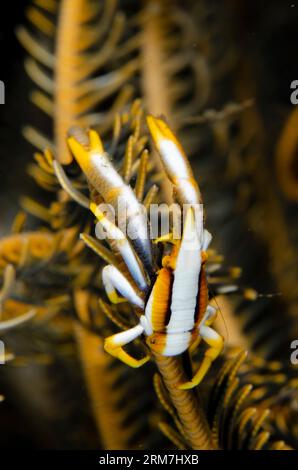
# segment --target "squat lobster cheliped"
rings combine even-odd
[[[188,208],[183,226],[182,239],[175,240],[171,233],[156,239],[153,244],[161,243],[165,250],[160,266],[156,268],[151,261],[154,250],[150,247],[152,241],[148,240],[146,245],[138,240],[127,239],[118,227],[114,224],[91,201],[90,208],[98,220],[105,228],[108,240],[112,239],[117,250],[124,262],[127,273],[123,273],[119,267],[111,264],[106,266],[102,272],[102,280],[109,300],[115,304],[127,302],[134,306],[140,321],[136,326],[106,338],[104,347],[107,352],[132,367],[140,367],[150,359],[152,353],[165,356],[177,356],[189,349],[193,349],[202,338],[209,346],[198,369],[191,381],[180,384],[180,388],[187,389],[198,385],[207,373],[212,363],[223,349],[223,339],[211,326],[216,317],[216,309],[208,304],[208,291],[205,267],[207,259],[207,249],[212,236],[204,228],[203,210],[199,211],[199,221],[196,220],[195,204],[201,204],[201,195],[187,159],[181,146],[163,120],[149,116],[147,120],[149,130],[161,159],[167,176],[172,184],[174,196],[180,205],[187,204]],[[120,174],[116,175],[111,163],[105,156],[102,144],[95,138],[94,131],[89,131],[90,149],[85,143],[83,148],[73,135],[69,141],[72,152],[91,184],[97,184],[96,188],[106,202],[114,201],[114,195],[128,194],[130,207],[138,214],[139,202],[129,185],[125,183]],[[124,346],[141,336],[144,337],[149,350],[145,357],[137,360],[124,350]],[[137,226],[137,233],[147,233],[148,226]],[[150,270],[155,268],[153,277]],[[175,166],[180,172],[175,174]],[[94,142],[98,142],[96,146],[91,147]],[[145,267],[143,259],[148,261]]]

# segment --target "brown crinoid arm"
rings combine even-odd
[[[156,115],[163,114],[167,116],[171,116],[171,101],[169,97],[167,75],[163,69],[163,64],[165,59],[163,47],[164,34],[163,32],[162,7],[160,0],[146,1],[145,16],[142,35],[143,58],[142,79],[143,91],[145,103],[149,112]],[[164,197],[166,202],[171,202],[172,190],[165,177],[161,179],[161,185]],[[154,152],[154,161],[157,171],[161,172],[164,176],[164,170],[160,160]]]
[[[80,21],[84,6],[86,7],[86,0],[64,0],[61,4],[61,8],[59,14],[59,21],[57,31],[57,47],[56,70],[56,88],[54,112],[55,138],[58,158],[61,163],[69,163],[71,157],[65,140],[65,136],[78,114],[78,106],[76,98],[76,79],[76,70],[79,71],[79,59],[76,54],[79,49],[79,44],[80,30],[81,26]]]
[[[104,353],[102,345],[102,341],[99,337],[77,323],[75,327],[76,339],[77,339],[83,370],[88,387],[90,396],[92,399],[92,407],[98,431],[100,435],[103,448],[111,450],[116,449],[129,449],[127,442],[128,433],[126,428],[121,424],[122,416],[114,405],[121,392],[113,390],[113,381],[117,372],[104,373],[109,367],[112,361],[111,357]]]
[[[192,449],[199,450],[216,450],[212,440],[211,432],[205,415],[197,396],[193,390],[179,390],[178,385],[187,380],[180,358],[155,355],[154,359],[168,391],[170,397],[179,417],[186,438]]]

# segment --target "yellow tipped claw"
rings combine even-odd
[[[184,155],[184,152],[179,142],[176,137],[167,124],[164,120],[160,118],[156,118],[152,115],[148,115],[146,119],[147,121],[147,125],[155,145],[159,148],[159,143],[163,140],[170,140],[178,147],[180,152]]]
[[[75,158],[80,162],[86,160],[88,157],[88,153],[82,144],[77,141],[75,137],[71,136],[72,137],[69,137],[67,141],[70,149]]]
[[[104,148],[100,137],[96,131],[90,130],[88,133],[89,146],[86,146],[79,142],[75,135],[70,136],[67,141],[71,151],[74,156],[78,161],[82,163],[88,161],[90,158],[90,153],[93,152],[101,154],[104,153]]]
[[[214,359],[207,356],[205,356],[201,365],[199,369],[191,381],[186,382],[182,384],[177,387],[181,390],[186,390],[191,389],[197,386],[201,383],[208,371]]]
[[[104,148],[101,140],[99,135],[96,131],[91,129],[89,132],[89,136],[90,148],[91,151],[100,153],[104,153]]]

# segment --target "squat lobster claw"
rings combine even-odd
[[[70,131],[70,136],[68,139],[68,144],[76,160],[90,183],[98,192],[102,197],[106,204],[110,204],[116,212],[123,203],[125,204],[127,219],[133,236],[131,242],[140,257],[149,276],[153,275],[153,267],[152,250],[147,222],[142,206],[139,202],[131,186],[126,184],[122,177],[113,166],[104,150],[103,145],[99,136],[96,131],[91,130],[86,134],[80,129],[75,128]]]
[[[147,124],[153,140],[161,159],[166,173],[170,181],[173,185],[174,193],[180,203],[199,204],[202,202],[199,188],[195,180],[188,160],[180,143],[164,121],[149,115],[147,118]]]

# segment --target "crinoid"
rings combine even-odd
[[[90,447],[89,436],[64,439],[64,429],[84,429],[83,411],[91,414],[98,433],[90,426],[95,444],[105,449],[165,448],[200,449],[284,449],[296,445],[295,406],[297,387],[294,370],[278,362],[265,363],[263,359],[276,354],[288,340],[288,326],[279,336],[271,332],[284,321],[279,310],[268,320],[272,307],[267,297],[246,286],[256,280],[254,241],[243,258],[244,269],[234,252],[254,211],[245,214],[241,189],[248,168],[260,191],[261,180],[253,163],[255,127],[251,126],[253,100],[246,93],[235,96],[242,102],[234,102],[228,77],[237,61],[237,47],[230,44],[223,18],[228,10],[222,2],[146,0],[142,2],[79,0],[33,0],[27,12],[28,25],[17,30],[18,38],[28,52],[24,67],[37,87],[30,99],[49,119],[49,135],[37,126],[26,125],[23,134],[37,150],[27,170],[39,186],[34,197],[22,196],[21,209],[13,221],[11,232],[0,241],[0,332],[9,346],[5,359],[14,359],[5,369],[12,382],[24,388],[29,411],[28,386],[21,368],[29,365],[32,376],[46,390],[47,406],[40,400],[35,417],[42,408],[57,417],[57,407],[66,420],[54,440],[54,446]],[[229,343],[261,352],[262,357],[231,352]],[[49,365],[51,374],[40,373],[33,364]],[[240,208],[241,225],[230,216],[235,207]],[[151,212],[157,204],[157,225],[152,224]],[[169,216],[166,230],[160,230],[164,216]],[[214,239],[210,248],[211,235],[204,227],[211,227]],[[241,270],[246,273],[244,286],[240,280]],[[288,284],[289,299],[296,296]],[[90,401],[80,392],[86,387]],[[272,251],[277,245],[269,239]],[[57,375],[54,365],[61,364]],[[75,390],[75,398],[68,397]]]

